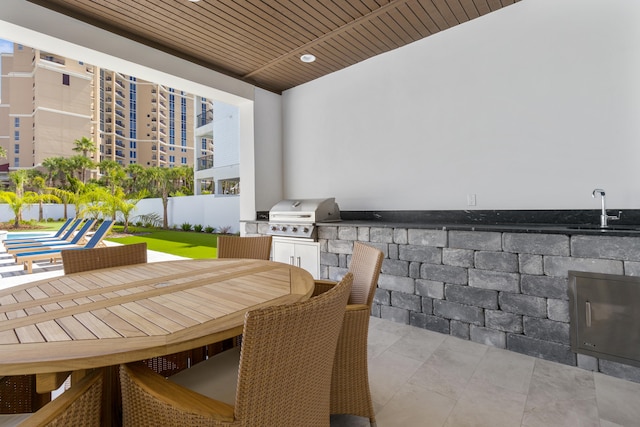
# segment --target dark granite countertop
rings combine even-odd
[[[630,209],[623,210],[620,220],[610,222],[609,227],[604,229],[599,226],[601,210],[472,210],[436,211],[341,211],[342,220],[335,222],[319,222],[318,226],[351,226],[395,228],[472,231],[561,234],[572,235],[599,235],[640,237],[640,210]],[[269,212],[258,212],[257,222],[267,222]],[[609,215],[618,214],[618,210],[608,209]]]

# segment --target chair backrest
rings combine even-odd
[[[349,304],[365,304],[371,306],[374,298],[374,291],[377,285],[382,265],[384,255],[383,252],[371,246],[358,242],[354,242],[354,247],[348,271],[353,273],[354,279],[351,296],[349,300]]]
[[[328,425],[331,375],[336,347],[353,278],[352,274],[348,273],[335,287],[319,296],[303,302],[259,309],[246,313],[236,395],[235,418],[245,425],[258,426],[303,426]]]
[[[269,260],[271,252],[272,236],[243,237],[233,236],[225,236],[219,235],[217,243],[217,258],[244,258],[264,260]]]
[[[87,220],[73,237],[70,242],[70,243],[74,244],[78,244],[85,236],[94,225],[96,221],[95,219],[90,219],[88,220]]]
[[[69,227],[66,230],[61,238],[61,240],[68,240],[77,229],[82,222],[84,220],[81,218],[77,218],[77,219],[73,221]]]
[[[99,368],[83,378],[55,399],[36,412],[19,425],[25,427],[66,426],[101,427],[101,408],[103,381],[103,371]]]
[[[61,226],[58,230],[52,237],[53,238],[60,238],[60,237],[65,231],[69,225],[73,222],[74,218],[68,218]]]
[[[111,220],[104,220],[93,235],[89,240],[84,246],[85,249],[93,248],[100,244],[103,239],[108,233],[115,223]]]
[[[139,264],[147,262],[147,243],[138,243],[134,244],[84,249],[77,249],[61,250],[61,256],[65,275],[68,274],[104,268],[114,267],[126,265]]]

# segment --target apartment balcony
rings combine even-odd
[[[126,107],[122,101],[118,100],[116,101],[116,105],[120,106],[122,108],[126,108]]]
[[[116,80],[116,83],[120,88],[125,89],[126,89],[125,85],[119,80]]]
[[[116,153],[116,157],[123,158],[125,157],[124,152],[121,150],[116,150],[115,155]]]
[[[151,150],[153,151],[157,151],[157,147],[156,145],[152,145]]]
[[[118,127],[122,128],[126,128],[126,126],[123,121],[119,120],[115,120],[117,121],[115,122]]]
[[[204,126],[212,122],[214,117],[213,110],[211,109],[212,110],[208,110],[204,113],[198,115],[196,119],[196,127],[199,127]]]
[[[124,119],[126,118],[123,112],[122,114],[122,111],[118,110],[117,111],[116,109],[115,114],[118,116]]]
[[[196,170],[204,170],[213,168],[214,162],[214,154],[204,156],[200,157],[197,159]]]
[[[116,90],[115,93],[120,97],[124,99],[126,99],[126,97],[122,91]]]
[[[49,54],[50,53],[41,52],[40,56],[40,60],[49,62],[60,65],[65,65],[65,60],[64,58]]]
[[[120,131],[121,130],[116,130],[116,132],[115,133],[120,136],[124,138],[125,137],[124,132]]]
[[[125,145],[123,141],[121,140],[116,140],[116,146],[120,147],[121,148],[125,148]]]

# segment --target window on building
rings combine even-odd
[[[20,119],[19,117],[15,117],[14,120],[14,126],[15,128],[19,128],[20,126]]]
[[[20,139],[20,131],[16,131],[18,130],[14,131],[14,139],[15,141],[19,141]]]
[[[171,163],[175,163],[175,156],[169,156],[169,162]]]
[[[20,166],[19,162],[19,158],[17,157],[15,157],[14,160],[14,167],[16,167],[16,168]]]
[[[185,165],[186,163],[187,165],[187,159],[186,157],[182,157],[181,160],[181,164]]]
[[[14,154],[19,154],[20,152],[20,144],[15,144],[14,147]]]
[[[70,78],[69,74],[62,74],[62,84],[68,86],[70,85]]]
[[[130,151],[130,153],[129,157],[132,159],[133,159],[137,158],[137,154],[136,151]]]

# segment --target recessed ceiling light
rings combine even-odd
[[[303,54],[300,58],[301,61],[307,63],[315,62],[316,58],[314,55],[310,54]]]

